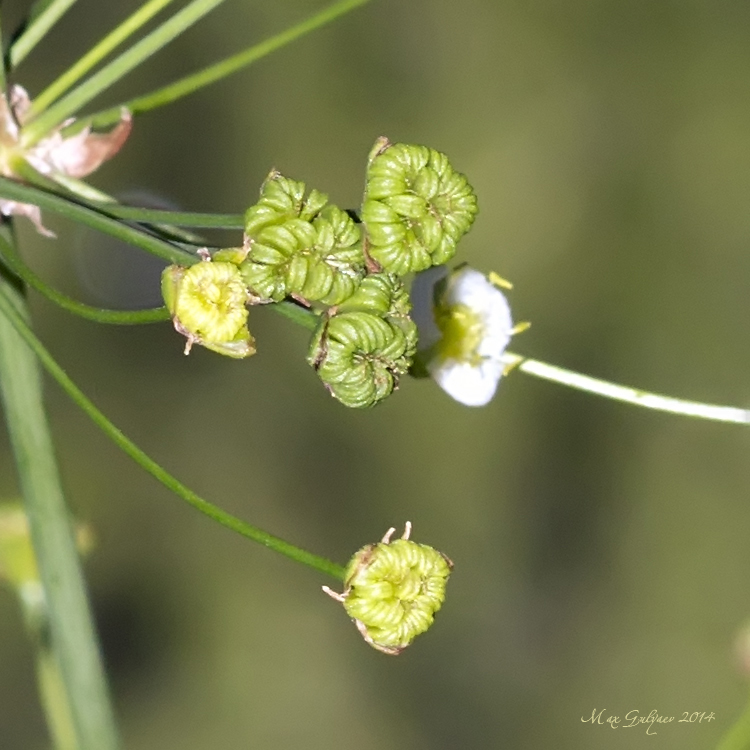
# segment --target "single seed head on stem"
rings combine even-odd
[[[364,638],[373,648],[390,655],[398,655],[419,635],[430,627],[445,598],[445,587],[453,565],[449,558],[432,547],[409,540],[412,525],[408,522],[400,539],[390,540],[395,530],[391,527],[380,542],[364,546],[353,557],[346,569],[344,593],[339,594],[324,586],[324,591],[342,604]]]

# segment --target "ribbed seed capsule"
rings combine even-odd
[[[390,529],[379,543],[366,545],[355,554],[346,569],[344,593],[338,594],[325,587],[324,591],[342,603],[366,641],[377,650],[390,655],[397,655],[412,642],[415,637],[429,629],[445,598],[445,587],[453,565],[447,557],[433,548],[410,540],[411,524],[407,522],[402,538],[390,541],[395,529]]]
[[[385,318],[371,312],[359,310],[323,316],[311,343],[308,360],[333,396],[347,406],[355,408],[370,407],[389,395],[397,386],[399,377],[408,371],[416,349],[417,337],[416,325],[408,318]]]
[[[167,267],[162,274],[162,291],[165,303],[172,316],[175,329],[188,338],[184,353],[188,354],[193,344],[199,344],[218,353],[235,358],[244,358],[255,353],[255,343],[247,327],[248,311],[246,306],[248,293],[238,267],[230,262],[204,260],[187,268],[175,265]]]
[[[331,305],[342,301],[352,294],[366,271],[360,239],[360,229],[346,213],[335,206],[326,204],[327,196],[314,190],[305,198],[305,183],[293,181],[273,172],[263,185],[260,202],[249,209],[246,215],[246,257],[240,266],[243,277],[252,296],[262,301],[280,301],[290,295],[309,301],[317,301]]]
[[[366,275],[354,293],[338,306],[338,311],[364,310],[388,317],[407,317],[411,309],[411,302],[408,292],[397,276],[383,272]]]
[[[477,211],[476,196],[464,176],[453,169],[445,155],[428,147],[403,144],[391,144],[381,137],[372,150],[368,166],[366,187],[361,216],[366,228],[369,255],[385,270],[401,276],[447,262],[455,254],[456,244],[473,222]]]
[[[251,237],[265,227],[282,223],[288,219],[297,218],[310,222],[328,202],[328,195],[312,189],[305,198],[305,183],[287,178],[274,169],[268,176],[261,187],[259,202],[250,207],[245,214],[245,233]]]

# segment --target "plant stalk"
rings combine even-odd
[[[750,410],[741,408],[690,401],[654,393],[606,381],[515,354],[507,351],[503,357],[509,369],[516,368],[524,373],[582,391],[646,408],[700,419],[740,424],[750,424]]]
[[[0,390],[35,553],[48,609],[51,645],[58,662],[79,745],[79,750],[117,750],[119,743],[113,712],[69,513],[62,490],[49,428],[43,405],[41,373],[35,356],[9,319],[9,313],[28,324],[28,312],[24,297],[16,284],[6,275],[0,278],[0,293],[6,306],[0,313]],[[14,241],[6,232],[5,241]]]

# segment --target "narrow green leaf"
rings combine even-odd
[[[8,53],[9,68],[14,70],[54,25],[65,12],[74,4],[77,0],[39,0],[31,7],[26,27],[12,45]]]
[[[340,16],[368,2],[368,0],[344,0],[329,6],[310,18],[262,42],[193,74],[143,96],[137,97],[122,104],[105,110],[85,119],[86,124],[91,123],[96,127],[103,127],[115,123],[119,120],[122,107],[126,107],[134,114],[147,111],[175,101],[225,77],[241,69],[334,20]]]
[[[186,30],[225,0],[194,0],[188,5],[84,82],[75,88],[22,130],[21,140],[24,147],[33,145],[104,90],[108,88]]]
[[[149,0],[134,13],[97,44],[34,99],[27,114],[27,121],[31,121],[63,94],[103,59],[165,7],[174,0]]]

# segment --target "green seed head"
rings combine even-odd
[[[400,376],[406,373],[411,365],[417,342],[417,326],[408,318],[385,318],[371,312],[360,311],[342,312],[323,317],[312,340],[308,360],[333,396],[345,405],[354,408],[371,407],[386,397],[397,387]]]
[[[371,312],[388,317],[407,317],[411,309],[411,304],[408,292],[400,280],[395,275],[383,272],[367,275],[353,294],[338,306],[340,312],[359,310]]]
[[[453,169],[444,154],[423,146],[390,143],[385,139],[379,139],[370,155],[361,218],[366,227],[369,255],[385,270],[401,276],[447,262],[455,253],[457,242],[472,225],[477,211],[476,195],[464,176]]]
[[[245,234],[253,238],[259,231],[269,226],[282,224],[288,219],[299,218],[305,221],[311,221],[327,203],[328,196],[314,189],[305,197],[305,183],[289,179],[274,170],[268,176],[261,187],[259,202],[250,207],[245,214]]]
[[[260,300],[277,302],[289,296],[330,305],[343,301],[355,291],[366,269],[359,228],[347,213],[332,205],[326,205],[327,196],[313,189],[305,199],[305,185],[273,172],[263,185],[260,202],[249,209],[246,215],[246,238],[247,256],[241,264],[243,278],[251,294]]]
[[[347,568],[344,594],[336,594],[325,587],[325,591],[341,602],[367,642],[378,650],[391,655],[397,655],[412,642],[414,638],[430,627],[445,598],[445,588],[453,563],[444,555],[433,548],[410,540],[411,525],[407,523],[402,538],[390,541],[395,529],[390,529],[381,542],[365,546],[354,555]]]
[[[243,358],[255,353],[254,341],[247,327],[248,312],[246,307],[248,293],[238,267],[230,262],[204,260],[190,267],[170,266],[162,273],[162,291],[165,302],[172,316],[175,328],[187,338],[185,353],[189,353],[191,346],[195,343],[230,357]]]

